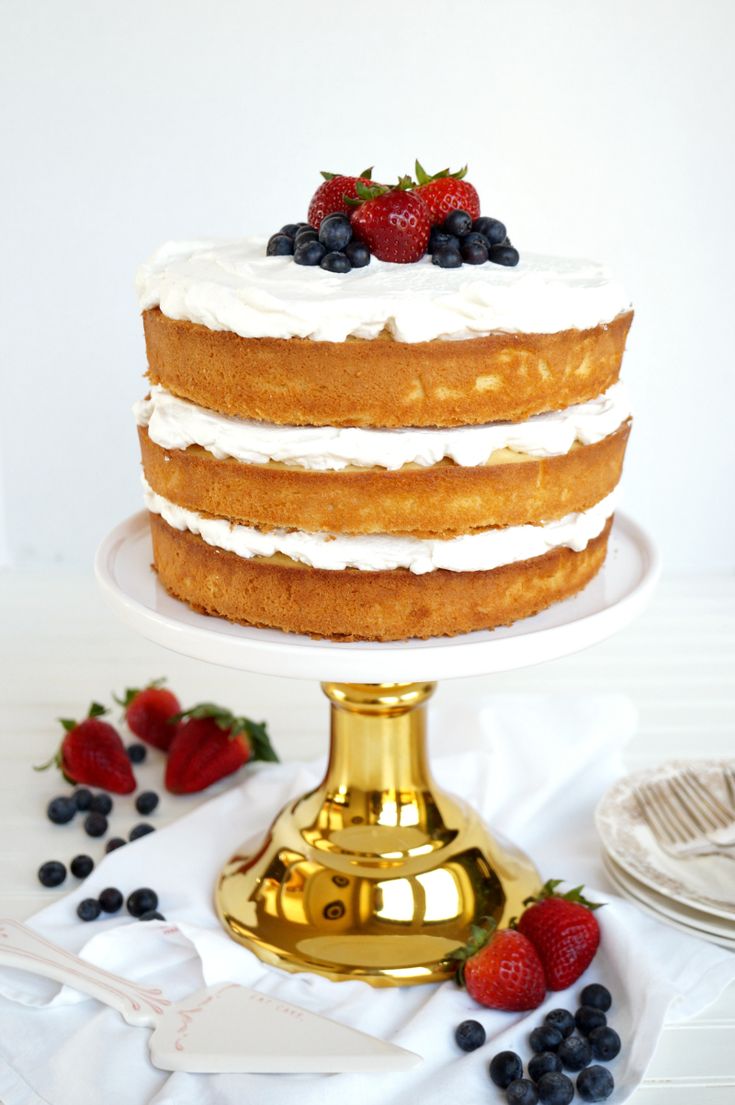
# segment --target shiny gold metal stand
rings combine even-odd
[[[268,962],[286,969],[313,971],[336,980],[361,979],[376,985],[402,985],[439,981],[454,973],[447,956],[466,940],[471,924],[488,915],[505,924],[541,882],[528,857],[491,837],[475,813],[460,800],[439,790],[430,776],[425,747],[425,706],[435,683],[322,684],[331,705],[331,752],[325,780],[314,790],[287,806],[277,817],[257,851],[235,855],[220,876],[215,897],[219,917],[232,936]]]

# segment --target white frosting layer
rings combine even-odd
[[[353,428],[280,426],[222,415],[176,397],[158,385],[151,388],[151,397],[135,404],[134,411],[138,424],[147,427],[150,438],[164,449],[185,449],[191,445],[201,446],[218,459],[233,458],[252,465],[276,461],[313,470],[340,470],[346,467],[381,467],[394,470],[411,463],[430,467],[446,457],[461,466],[483,465],[494,451],[506,448],[538,458],[566,454],[575,442],[594,444],[615,431],[632,413],[624,386],[619,382],[597,399],[559,411],[537,416],[521,423],[502,423],[446,429],[408,429],[388,430]]]
[[[141,310],[157,306],[169,317],[201,324],[212,330],[228,330],[246,338],[304,338],[341,343],[350,335],[370,340],[386,329],[398,340],[406,342],[479,337],[494,332],[552,333],[570,329],[585,329],[609,322],[631,305],[626,293],[603,266],[590,261],[549,257],[522,252],[519,264],[512,269],[490,263],[445,270],[433,265],[429,256],[414,264],[395,264],[372,259],[370,265],[344,275],[295,264],[291,257],[266,257],[264,238],[248,238],[243,240],[171,242],[164,245],[139,270],[136,281]]]
[[[245,558],[274,556],[277,552],[315,568],[333,570],[353,569],[377,571],[407,568],[416,575],[439,569],[454,571],[482,571],[540,556],[555,548],[567,547],[579,552],[602,531],[614,508],[614,492],[590,509],[544,525],[526,525],[496,529],[445,540],[389,535],[356,536],[281,530],[264,531],[220,519],[213,519],[183,508],[156,494],[143,478],[145,504],[150,511],[159,515],[173,528],[198,534],[206,543]]]

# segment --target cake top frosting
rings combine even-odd
[[[290,256],[265,256],[265,238],[250,237],[231,241],[203,240],[165,243],[138,271],[136,282],[141,310],[157,307],[168,317],[200,324],[212,330],[230,331],[244,338],[302,338],[339,343],[349,337],[373,339],[386,329],[398,341],[413,343],[438,339],[456,340],[485,336],[495,332],[554,333],[572,329],[588,329],[608,323],[631,307],[628,296],[604,266],[591,261],[524,253],[514,269],[488,264],[450,269],[435,266],[427,254],[411,266],[373,259],[369,265],[341,275],[320,268],[296,265]]]

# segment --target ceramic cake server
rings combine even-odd
[[[209,1073],[230,1072],[324,1073],[407,1070],[421,1062],[421,1056],[244,986],[226,983],[204,988],[174,1003],[165,998],[159,989],[146,987],[111,973],[76,956],[14,920],[0,919],[0,965],[21,969],[59,981],[93,997],[117,1010],[129,1025],[154,1028],[149,1041],[151,1062],[163,1070]]]

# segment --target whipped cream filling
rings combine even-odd
[[[631,414],[628,395],[622,383],[616,383],[606,393],[591,401],[515,423],[500,423],[444,429],[404,429],[390,430],[355,428],[281,426],[218,414],[173,395],[160,386],[152,386],[150,397],[136,403],[133,409],[138,425],[147,427],[150,439],[165,449],[183,449],[197,444],[219,459],[232,458],[250,464],[264,464],[273,461],[313,470],[336,471],[349,467],[382,467],[393,471],[407,464],[431,466],[446,458],[461,466],[483,465],[496,450],[508,449],[537,458],[566,454],[576,441],[586,445],[599,442],[617,429]]]
[[[628,297],[604,266],[591,261],[537,255],[521,251],[520,263],[512,269],[490,263],[445,270],[434,265],[428,255],[413,264],[396,264],[372,259],[369,265],[346,274],[332,274],[318,267],[297,266],[291,257],[265,257],[266,238],[253,237],[230,241],[205,240],[170,242],[162,246],[138,271],[136,283],[141,310],[158,306],[170,318],[198,323],[212,330],[228,330],[246,338],[303,338],[341,343],[349,336],[372,340],[385,329],[397,340],[410,343],[441,339],[466,339],[498,332],[553,333],[569,329],[586,329],[608,323],[631,306]]]
[[[416,575],[440,569],[455,571],[483,571],[540,556],[555,548],[565,547],[581,552],[601,532],[614,509],[614,492],[584,512],[570,514],[559,520],[540,525],[526,525],[494,529],[444,540],[391,535],[340,535],[279,529],[267,531],[205,516],[178,506],[154,492],[143,476],[144,498],[147,510],[159,515],[174,529],[196,533],[208,544],[245,558],[274,556],[276,552],[317,569],[380,571],[406,568]]]

